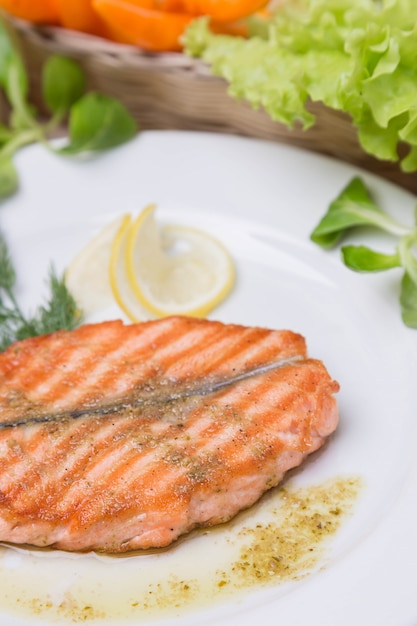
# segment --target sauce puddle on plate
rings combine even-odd
[[[105,620],[142,621],[177,617],[188,612],[244,596],[250,589],[274,586],[296,581],[323,566],[329,537],[335,534],[352,510],[362,485],[361,478],[336,478],[319,485],[294,489],[287,485],[269,492],[258,504],[223,526],[193,533],[167,550],[121,557],[68,554],[56,551],[38,551],[0,546],[0,609],[26,618],[30,616],[61,623],[81,623]]]

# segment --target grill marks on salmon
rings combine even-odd
[[[87,325],[71,332],[60,332],[14,344],[0,356],[0,540],[77,551],[97,550],[116,553],[165,546],[197,526],[209,526],[224,522],[257,501],[265,491],[277,485],[288,470],[300,464],[307,455],[320,448],[337,426],[337,407],[334,395],[338,389],[322,362],[307,357],[304,338],[289,331],[275,331],[173,316],[162,320],[126,326],[119,322]]]

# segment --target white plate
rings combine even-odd
[[[341,264],[338,252],[323,252],[309,241],[309,234],[330,203],[354,174],[361,174],[382,207],[411,223],[415,198],[400,189],[358,169],[324,157],[272,143],[208,134],[164,131],[145,132],[128,145],[92,160],[80,163],[63,160],[36,146],[25,150],[16,158],[22,189],[1,207],[1,228],[6,233],[18,273],[19,298],[26,309],[36,306],[45,292],[44,281],[52,260],[59,271],[102,224],[120,212],[137,211],[150,202],[156,202],[161,220],[200,226],[223,240],[237,261],[238,279],[235,291],[211,316],[225,321],[279,328],[287,327],[305,334],[311,355],[321,358],[341,385],[339,397],[341,420],[338,432],[325,451],[292,478],[297,485],[308,485],[339,476],[361,476],[365,485],[354,506],[354,512],[331,540],[318,567],[304,579],[262,589],[258,587],[190,613],[172,607],[171,613],[152,617],[158,623],[177,625],[283,623],[287,626],[415,626],[417,622],[416,578],[417,546],[417,427],[415,394],[417,333],[402,326],[398,303],[399,271],[376,276],[355,275]],[[94,613],[94,584],[106,585],[117,596],[118,581],[135,560],[98,561],[92,557],[25,555],[9,550],[0,562],[0,624],[6,626],[26,624],[71,623],[71,611],[62,611],[56,619],[40,602],[33,602],[33,617],[27,609],[9,613],[4,598],[6,580],[19,574],[27,589],[21,605],[46,588],[52,603],[91,568],[91,596],[84,599],[93,609],[85,618]],[[209,567],[199,561],[198,542],[218,541],[210,535],[183,544],[191,569]],[[165,567],[171,557],[169,552],[141,560],[140,573],[149,576],[156,560]],[[125,612],[126,623],[146,623],[152,619],[129,610]],[[381,247],[392,245],[387,239],[369,234]],[[90,623],[102,623],[98,615]]]

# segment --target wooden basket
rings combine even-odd
[[[118,98],[126,105],[138,122],[141,129],[164,129],[197,130],[236,134],[263,139],[282,142],[330,155],[378,174],[417,194],[417,174],[404,174],[397,163],[380,161],[364,153],[359,144],[353,127],[348,116],[316,103],[310,103],[309,109],[316,115],[316,125],[304,132],[300,127],[290,131],[286,126],[274,121],[262,110],[255,111],[245,102],[236,100],[228,95],[226,82],[211,75],[208,66],[200,60],[191,59],[181,53],[157,54],[148,54],[129,46],[114,43],[92,36],[60,28],[38,27],[18,19],[7,19],[22,53],[30,76],[32,101],[42,110],[42,102],[40,86],[40,70],[45,59],[52,53],[63,54],[80,62],[86,74],[88,87]],[[0,100],[0,109],[5,117],[5,105]]]

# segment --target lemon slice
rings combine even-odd
[[[126,250],[128,238],[132,222],[131,215],[125,214],[122,219],[110,245],[108,272],[108,280],[112,296],[120,308],[129,319],[134,322],[144,321],[153,317],[149,310],[143,307],[132,288],[128,277],[126,263]]]
[[[155,219],[155,205],[150,205],[133,221],[129,214],[122,215],[103,228],[73,260],[66,271],[66,285],[87,317],[116,303],[129,320],[136,322],[172,314],[179,314],[203,317],[222,301],[232,288],[234,281],[234,266],[229,254],[222,244],[204,232],[183,226],[159,226]]]
[[[66,285],[77,303],[86,316],[109,306],[114,302],[112,290],[109,282],[108,269],[112,242],[124,217],[119,215],[117,218],[102,228],[74,258],[66,269],[65,278]]]
[[[126,261],[127,275],[131,290],[143,307],[157,316],[180,314],[201,317],[205,316],[225,298],[233,287],[235,275],[233,262],[228,252],[221,243],[203,231],[183,226],[165,226],[160,229],[155,219],[155,205],[148,205],[128,228],[126,247]]]

